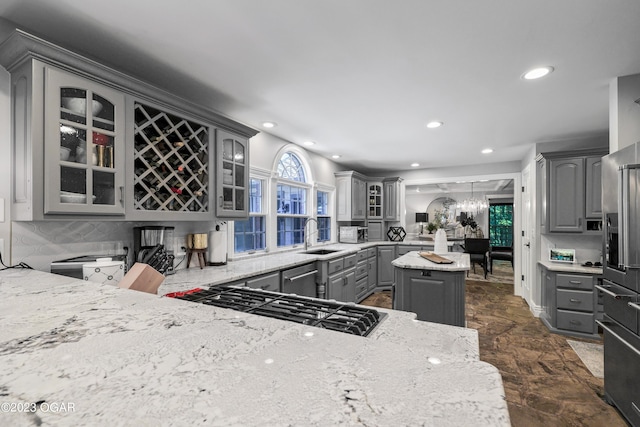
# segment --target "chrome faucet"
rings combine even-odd
[[[316,219],[314,218],[308,218],[305,222],[303,229],[304,237],[304,251],[307,251],[308,247],[308,237],[310,237],[311,233],[308,235],[306,229],[307,231],[307,224],[312,221],[314,221],[316,224],[317,227],[318,223]]]

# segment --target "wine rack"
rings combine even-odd
[[[209,212],[209,127],[200,124],[150,106],[135,102],[134,145],[134,209],[140,211]]]

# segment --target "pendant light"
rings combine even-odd
[[[460,211],[469,213],[476,214],[484,210],[488,207],[488,203],[483,199],[474,198],[473,181],[471,183],[471,197],[463,200],[464,201],[456,203],[456,208]]]

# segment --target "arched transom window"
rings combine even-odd
[[[282,156],[279,161],[277,171],[280,178],[287,179],[299,182],[306,182],[305,172],[304,167],[302,163],[298,157],[294,154],[289,152],[285,152]]]

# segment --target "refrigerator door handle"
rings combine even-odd
[[[621,268],[640,268],[640,262],[638,255],[639,251],[637,239],[637,223],[631,224],[631,221],[637,221],[636,215],[639,213],[640,205],[638,204],[640,177],[640,164],[630,164],[619,167],[619,186],[618,211],[620,216],[619,221],[619,263]],[[630,214],[634,211],[634,217]],[[628,234],[634,232],[633,236]],[[634,246],[631,247],[632,241]]]
[[[610,334],[627,347],[634,352],[639,356],[640,356],[640,351],[637,349],[632,345],[626,341],[619,335],[612,330],[608,325],[612,322],[596,320],[595,322],[604,329],[604,331]]]
[[[618,232],[619,230],[618,239],[618,266],[620,269],[624,269],[626,262],[626,256],[625,249],[627,245],[626,242],[626,231],[625,222],[628,212],[628,206],[627,202],[628,192],[625,180],[627,176],[623,167],[620,167],[618,173]]]

